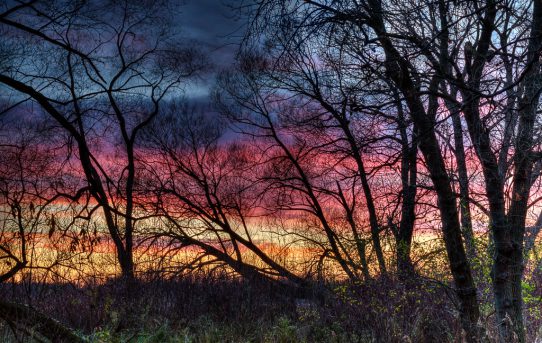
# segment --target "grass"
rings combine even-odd
[[[5,284],[0,286],[0,295],[11,300],[29,304],[74,329],[91,342],[280,342],[461,342],[461,331],[453,293],[443,284],[420,278],[409,282],[386,279],[376,280],[365,284],[337,283],[314,284],[310,291],[293,290],[269,284],[249,283],[238,279],[201,277],[175,280],[156,280],[128,285],[118,280],[111,280],[105,284],[78,287],[68,284]],[[531,317],[527,308],[529,342],[534,340],[542,323],[540,318]],[[17,342],[9,327],[4,323],[0,330],[0,342]],[[540,291],[540,282],[530,279],[528,289],[531,303]],[[31,332],[19,337],[19,341],[32,341]],[[492,326],[490,315],[486,325]]]

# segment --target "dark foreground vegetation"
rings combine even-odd
[[[1,298],[37,309],[47,316],[58,319],[62,326],[69,328],[79,337],[90,342],[331,342],[462,342],[465,338],[458,320],[457,300],[452,289],[442,283],[426,278],[415,278],[403,283],[390,279],[377,279],[364,284],[340,283],[312,283],[304,289],[296,289],[272,283],[250,282],[219,275],[201,275],[175,280],[153,280],[127,283],[119,279],[111,280],[105,284],[77,287],[71,284],[3,284],[0,290]],[[534,342],[541,338],[542,318],[540,314],[542,294],[542,279],[540,275],[529,284],[526,333],[528,341]],[[39,342],[43,335],[36,330],[37,322],[27,327],[26,331],[14,330],[7,321],[1,326],[0,341],[5,342]],[[483,324],[491,340],[495,340],[497,335],[490,298],[484,300]],[[58,341],[70,341],[64,337]]]

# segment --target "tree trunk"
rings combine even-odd
[[[470,207],[469,183],[463,137],[463,129],[460,116],[460,108],[456,105],[446,100],[446,104],[451,114],[454,134],[454,145],[458,176],[460,194],[459,203],[461,218],[461,223],[462,231],[468,257],[471,259],[475,258],[477,254],[475,244]],[[457,98],[457,90],[452,90],[452,98]]]
[[[509,231],[510,231],[508,249],[502,251],[497,247],[495,265],[496,272],[501,268],[508,272],[506,290],[508,298],[502,299],[495,298],[499,323],[505,322],[510,317],[513,330],[519,342],[525,342],[525,332],[523,320],[523,303],[521,283],[524,269],[523,262],[523,244],[525,232],[525,223],[532,178],[533,161],[534,127],[542,84],[540,66],[540,53],[542,49],[542,1],[533,1],[533,16],[528,46],[526,71],[521,86],[523,94],[519,102],[519,117],[518,130],[514,152],[514,169],[511,206],[508,213]],[[508,329],[501,337],[502,341],[508,338],[510,334]],[[496,273],[495,277],[501,282],[501,278],[505,276]],[[508,264],[502,267],[498,265],[499,262]],[[507,326],[502,326],[504,331]]]
[[[401,218],[398,231],[396,236],[397,270],[400,278],[411,276],[414,271],[414,267],[410,258],[412,239],[414,230],[417,187],[417,157],[418,147],[416,126],[414,125],[412,137],[410,144],[408,139],[407,126],[402,105],[400,102],[398,94],[396,94],[398,113],[398,122],[402,145],[401,168],[402,195],[401,214]]]

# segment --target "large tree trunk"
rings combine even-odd
[[[478,326],[479,312],[476,290],[469,263],[463,245],[459,217],[455,195],[450,186],[450,180],[446,172],[445,166],[434,131],[432,131],[432,124],[417,115],[416,120],[420,129],[420,142],[420,148],[426,161],[437,196],[438,206],[440,211],[445,244],[452,274],[460,302],[460,310],[462,325],[467,334],[468,341],[473,342],[479,341],[481,336],[481,330]]]
[[[526,70],[521,87],[523,94],[519,102],[519,117],[518,130],[514,152],[514,169],[511,205],[508,214],[509,232],[508,236],[509,242],[504,250],[496,241],[495,276],[495,283],[501,287],[505,297],[495,291],[496,308],[499,322],[506,323],[507,319],[511,320],[511,326],[520,343],[525,341],[525,333],[523,319],[523,304],[521,283],[524,269],[523,260],[523,249],[525,230],[525,222],[532,179],[533,159],[533,143],[534,127],[542,84],[540,66],[540,53],[542,49],[542,1],[534,1],[530,36],[528,46]],[[511,334],[505,323],[502,328],[501,340],[507,340]]]
[[[509,263],[509,288],[511,303],[509,312],[515,332],[521,342],[525,342],[525,336],[523,318],[523,307],[521,283],[524,269],[523,260],[523,244],[525,232],[525,222],[532,179],[533,161],[533,143],[534,127],[539,100],[542,87],[540,55],[542,48],[542,2],[538,0],[533,2],[533,16],[529,41],[525,76],[521,86],[523,94],[519,102],[519,117],[518,130],[515,147],[512,198],[508,216],[510,227],[510,251],[505,251],[504,260]],[[501,257],[497,250],[497,258]]]

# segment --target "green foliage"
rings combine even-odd
[[[269,333],[265,338],[265,342],[288,343],[293,343],[298,341],[297,336],[297,327],[292,323],[290,319],[284,316],[278,318],[277,322],[271,329]]]
[[[521,285],[522,287],[522,291],[524,306],[527,311],[530,318],[538,321],[542,319],[542,311],[541,307],[542,299],[539,295],[536,294],[537,290],[535,283],[529,280],[524,280]]]
[[[202,316],[188,323],[184,328],[178,327],[176,328],[166,323],[154,329],[150,327],[138,332],[131,331],[115,332],[110,324],[108,327],[96,330],[93,334],[87,337],[91,343],[119,343],[129,341],[139,343],[196,343],[243,342],[287,343],[302,342],[370,342],[369,336],[364,339],[354,333],[349,333],[340,325],[340,321],[346,318],[338,318],[339,320],[325,325],[319,320],[320,316],[316,308],[300,314],[300,318],[292,319],[285,315],[278,317],[274,322],[264,322],[256,320],[248,327],[243,327],[245,323],[228,323],[224,321],[216,321],[207,316]]]
[[[532,305],[540,302],[540,299],[533,294],[536,290],[535,284],[531,282],[524,280],[521,284],[522,288],[523,300],[526,306],[528,307]]]

